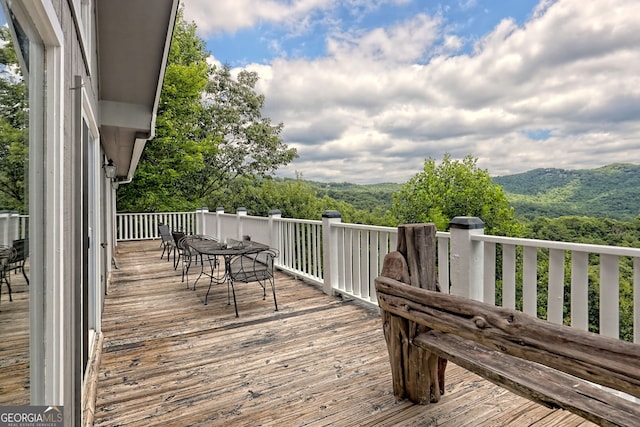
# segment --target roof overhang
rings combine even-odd
[[[117,178],[131,181],[146,141],[154,137],[156,115],[174,26],[180,0],[96,0],[98,54],[100,130],[102,146],[107,157],[113,160],[117,167]]]

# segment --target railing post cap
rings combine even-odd
[[[325,210],[322,214],[322,218],[341,218],[341,215],[339,211],[335,210]]]
[[[241,207],[237,208],[237,211],[238,213],[243,212],[247,212],[247,209],[244,207]]]
[[[217,207],[216,210],[216,212],[224,212],[224,207]]]
[[[484,222],[480,218],[476,217],[459,216],[453,218],[449,224],[449,228],[464,229],[468,230],[475,229],[480,229],[484,228]]]
[[[208,207],[204,206],[206,207],[201,207],[200,210],[204,212],[209,212],[209,211]]]
[[[268,210],[268,216],[279,215],[281,215],[282,212],[278,209]]]

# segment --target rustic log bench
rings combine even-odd
[[[436,284],[418,287],[408,271],[416,269],[416,259],[432,259],[418,254],[425,249],[411,250],[399,229],[399,252],[390,253],[385,260],[382,276],[375,279],[376,290],[389,352],[395,397],[423,404],[438,402],[444,391],[444,373],[447,359],[513,392],[551,408],[562,408],[601,425],[640,426],[640,404],[603,389],[600,385],[640,398],[640,345],[606,337],[539,319],[514,310],[439,292]]]

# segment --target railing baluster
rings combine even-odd
[[[564,310],[564,273],[565,251],[558,249],[549,249],[549,279],[547,295],[548,295],[547,310],[547,320],[553,323],[559,324],[563,324]]]
[[[338,231],[338,282],[340,289],[345,291],[348,289],[348,285],[350,278],[346,271],[346,267],[348,256],[347,235],[347,229],[341,227]]]
[[[537,316],[537,248],[533,247],[523,247],[523,312],[533,316]]]
[[[516,246],[511,244],[503,244],[503,258],[502,281],[502,306],[513,309],[516,308],[516,252],[515,250]]]
[[[354,230],[349,228],[350,229],[345,229],[345,243],[344,247],[346,252],[345,255],[345,259],[348,260],[350,265],[354,266],[354,267],[359,266],[358,264],[354,265],[354,256],[353,254],[354,250],[353,243],[354,237],[353,239]],[[350,293],[353,293],[354,290],[353,281],[354,272],[355,268],[353,268],[350,270],[344,269],[345,286],[345,290]]]
[[[571,326],[587,331],[588,328],[588,253],[573,251],[572,254],[571,285]]]
[[[354,276],[354,292],[357,296],[362,297],[362,284],[364,277],[364,273],[362,269],[362,238],[363,230],[358,230],[354,232],[352,259],[353,264],[358,265],[357,271],[357,275]]]
[[[374,283],[374,279],[379,275],[380,269],[379,261],[380,247],[380,232],[376,231],[369,231],[369,265],[367,285],[368,300],[372,301],[376,300],[376,295]]]
[[[438,256],[437,260],[438,272],[438,279],[441,292],[449,293],[450,282],[449,267],[449,240],[448,235],[446,238],[437,234],[438,248]],[[490,301],[494,302],[494,296]],[[494,288],[493,295],[495,295],[495,286]],[[494,270],[495,268],[495,260],[494,262]]]
[[[600,323],[599,332],[603,335],[618,339],[620,334],[619,328],[619,259],[616,255],[600,254]]]

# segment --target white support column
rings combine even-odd
[[[210,212],[207,207],[196,208],[196,225],[195,234],[202,235],[207,235],[206,218],[206,213]]]
[[[480,218],[474,217],[454,217],[449,225],[451,236],[451,254],[450,264],[451,272],[450,277],[451,281],[450,294],[466,297],[483,302],[483,273],[484,269],[483,250],[483,242],[471,241],[471,235],[484,235],[484,223]]]
[[[242,207],[241,207],[236,210],[237,227],[237,235],[236,239],[240,241],[244,240],[243,239],[243,217],[247,217],[247,212],[246,208]]]
[[[224,207],[217,207],[216,210],[216,233],[214,237],[218,239],[221,243],[225,238],[227,236],[222,236],[221,217],[222,214],[224,214]]]
[[[275,248],[279,251],[281,251],[280,244],[279,240],[280,236],[276,227],[278,223],[273,220],[282,218],[281,211],[276,209],[277,210],[271,210],[268,212],[269,224],[268,222],[269,230],[269,241],[268,243],[270,247]]]
[[[7,210],[0,210],[0,245],[9,246],[11,245],[11,241],[9,236],[11,212]]]
[[[323,211],[322,217],[323,237],[323,275],[324,281],[323,292],[329,295],[333,295],[333,290],[338,284],[339,275],[338,272],[338,248],[337,229],[331,225],[341,222],[341,215],[338,211],[332,210]]]
[[[10,218],[9,225],[10,223],[9,239],[9,245],[13,245],[13,240],[21,239],[20,232],[20,215],[18,211],[14,211],[10,213]]]

